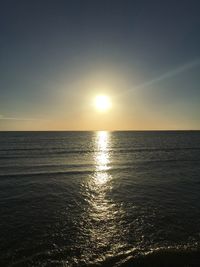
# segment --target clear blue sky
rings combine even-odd
[[[0,54],[0,130],[74,130],[109,129],[113,130],[122,129],[200,129],[200,0],[170,0],[166,1],[130,0],[75,0],[21,1],[9,0],[0,2]],[[112,102],[112,109],[108,112],[103,114],[96,111],[91,103],[96,94],[105,94],[109,96]]]

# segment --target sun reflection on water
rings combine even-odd
[[[96,141],[96,145],[97,151],[94,157],[95,163],[96,172],[95,175],[95,180],[96,184],[101,185],[106,183],[109,179],[109,174],[108,176],[107,170],[109,170],[110,159],[109,150],[109,133],[105,131],[99,131],[101,132],[97,132]]]
[[[111,147],[112,137],[111,133],[104,131],[95,133],[94,140],[94,153],[93,157],[95,166],[94,173],[88,176],[87,182],[85,185],[84,193],[89,204],[88,208],[83,219],[84,227],[80,230],[84,232],[84,236],[87,237],[85,241],[87,245],[84,252],[90,259],[91,255],[91,251],[93,251],[93,256],[92,261],[100,257],[108,255],[111,256],[117,254],[124,244],[120,241],[122,231],[119,226],[123,213],[122,207],[115,202],[112,196],[112,190],[113,178],[110,172],[112,163],[112,151]]]

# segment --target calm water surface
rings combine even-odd
[[[200,132],[194,132],[0,132],[0,139],[0,248],[0,266],[164,266],[159,264],[161,253],[163,258],[169,258],[168,251],[173,254],[174,262],[179,255],[190,262],[191,266],[200,266],[199,250],[200,246]],[[153,265],[138,264],[134,265],[134,260],[148,258],[148,253],[156,251]],[[182,263],[173,266],[187,266]],[[195,255],[187,254],[195,252]]]

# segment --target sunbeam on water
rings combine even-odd
[[[90,248],[94,251],[93,257],[96,253],[96,256],[92,260],[96,261],[101,260],[108,255],[112,255],[116,253],[113,253],[123,246],[120,240],[120,235],[121,233],[119,225],[116,219],[123,215],[123,211],[121,207],[115,203],[109,194],[112,189],[112,176],[109,172],[109,166],[112,162],[110,152],[110,133],[105,131],[101,131],[96,133],[94,140],[94,158],[95,170],[94,174],[89,176],[89,179],[87,184],[88,200],[90,206],[86,213],[84,218],[86,226],[83,230],[88,234],[86,234],[90,244]],[[88,251],[84,253],[91,255]]]
[[[109,168],[110,159],[109,150],[109,133],[105,131],[100,131],[102,132],[97,132],[96,143],[97,152],[96,152],[94,156],[95,166],[96,164],[95,182],[100,185],[104,184],[109,180],[109,176],[107,172],[107,171]]]

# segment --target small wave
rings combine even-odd
[[[90,267],[94,266],[105,267],[162,267],[200,267],[200,249],[168,248],[160,248],[147,252],[142,252],[137,249],[134,249],[118,255],[109,257],[102,261],[97,261],[97,262],[84,265]]]
[[[200,147],[172,147],[170,148],[163,147],[159,148],[132,148],[120,149],[112,150],[109,152],[120,153],[131,153],[138,152],[136,153],[149,152],[169,152],[191,150],[200,150]]]
[[[22,159],[27,158],[31,159],[36,158],[39,156],[50,158],[54,157],[59,156],[73,155],[80,155],[92,153],[96,152],[98,151],[90,150],[57,150],[45,149],[47,150],[41,149],[14,149],[12,150],[1,150],[0,153],[0,159],[18,158]]]
[[[71,175],[84,174],[82,173],[86,174],[90,174],[95,172],[91,170],[83,170],[77,171],[73,170],[75,171],[59,171],[37,172],[18,173],[2,174],[0,174],[0,177],[5,177],[3,178],[10,177],[14,177],[31,176],[44,176],[46,177],[52,175]]]
[[[108,254],[105,258],[99,254],[99,261],[98,259],[93,262],[82,259],[78,259],[77,257],[72,258],[68,261],[66,255],[62,252],[65,249],[60,249],[60,254],[57,250],[55,251],[48,251],[34,254],[15,261],[9,264],[10,267],[27,266],[30,264],[33,266],[49,266],[82,267],[141,267],[200,267],[200,250],[194,249],[184,249],[172,248],[166,249],[161,248],[153,251],[147,252],[142,252],[137,249],[132,249],[114,256],[108,256]],[[59,254],[59,259],[57,254]]]
[[[4,177],[31,176],[40,176],[61,175],[71,175],[88,174],[100,173],[105,172],[111,174],[121,171],[131,171],[139,169],[144,167],[144,165],[146,166],[151,165],[151,167],[156,167],[161,165],[159,164],[163,164],[174,163],[180,162],[181,164],[189,162],[199,162],[199,160],[188,160],[169,159],[165,160],[154,160],[138,161],[135,163],[129,162],[131,163],[124,165],[126,164],[121,163],[113,164],[108,167],[108,169],[102,170],[97,170],[94,168],[96,167],[89,164],[75,165],[70,165],[70,167],[75,167],[68,170],[51,170],[31,171],[23,172],[18,171],[14,172],[2,173],[1,172],[0,177]],[[44,167],[48,167],[49,166],[44,164],[45,165],[25,166],[28,167],[34,167],[35,169]],[[61,168],[65,166],[67,167],[67,165],[50,165],[49,167],[61,167]],[[0,169],[3,169],[3,165],[1,168]]]
[[[198,250],[188,250],[168,249],[170,250],[164,249],[160,249],[162,250],[157,250],[138,256],[134,257],[130,256],[126,259],[122,261],[122,262],[115,265],[117,267],[162,267],[167,266],[174,267],[199,267],[200,265],[200,251]]]
[[[3,157],[20,156],[26,156],[22,154],[24,153],[17,153],[19,152],[39,152],[40,156],[41,155],[41,151],[43,152],[42,155],[47,154],[49,157],[49,154],[58,155],[75,154],[79,154],[96,153],[101,151],[94,149],[72,149],[70,150],[57,147],[53,148],[47,148],[45,149],[42,147],[39,148],[11,148],[1,149],[1,152]],[[125,148],[127,149],[121,148],[112,148],[107,150],[108,153],[133,153],[138,152],[136,153],[151,152],[165,152],[194,150],[199,151],[200,147],[172,147],[168,148],[166,147],[154,148],[148,147],[150,148]],[[12,154],[5,154],[2,152],[8,152],[8,153],[12,152]],[[34,155],[31,155],[31,159],[34,156]],[[37,153],[34,154],[36,155]]]

